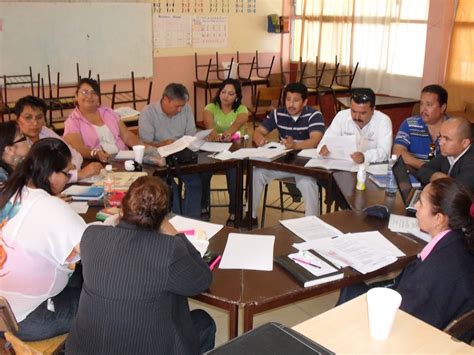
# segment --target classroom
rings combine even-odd
[[[195,353],[224,354],[244,351],[261,354],[309,353],[471,353],[474,345],[474,95],[472,40],[474,4],[469,0],[91,0],[0,1],[0,268],[0,354],[45,353],[85,354],[124,353]]]

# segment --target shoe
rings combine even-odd
[[[235,225],[235,216],[234,214],[230,214],[229,217],[226,222],[226,226],[229,227],[234,227]]]
[[[292,196],[292,199],[293,203],[300,203],[302,198],[302,196],[300,195],[296,195]]]
[[[258,218],[253,218],[252,216],[251,221],[251,229],[259,227]],[[250,215],[247,213],[244,220],[242,222],[242,226],[243,228],[247,228]]]
[[[210,220],[210,210],[206,208],[202,208],[204,209],[201,209],[201,220],[208,221]]]

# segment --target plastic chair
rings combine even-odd
[[[4,351],[8,353],[11,348],[18,354],[27,355],[32,354],[36,355],[41,354],[58,354],[64,347],[68,334],[65,334],[39,341],[25,342],[15,336],[18,330],[18,324],[11,310],[11,308],[8,302],[5,298],[0,296],[0,331],[5,332],[4,335],[7,342],[4,345]]]
[[[267,87],[265,88],[260,88],[257,93],[254,107],[251,107],[249,111],[249,115],[252,115],[253,125],[254,130],[255,130],[257,118],[259,116],[265,116],[271,111],[279,107],[281,103],[282,87]]]

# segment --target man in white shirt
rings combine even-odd
[[[390,118],[385,114],[375,109],[375,93],[369,88],[360,88],[352,90],[351,105],[350,109],[342,110],[336,115],[321,141],[319,154],[323,156],[330,156],[330,152],[327,147],[326,143],[330,140],[342,136],[356,135],[357,151],[351,154],[352,159],[356,164],[379,162],[387,160],[391,151],[392,141],[392,124]]]

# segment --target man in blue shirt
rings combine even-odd
[[[264,146],[267,142],[265,136],[275,129],[277,129],[282,143],[288,149],[300,149],[315,148],[318,144],[322,137],[324,132],[324,121],[321,113],[310,107],[306,106],[308,99],[308,91],[305,85],[298,83],[293,83],[286,86],[284,94],[285,102],[285,107],[277,109],[268,114],[267,119],[254,131],[253,140],[257,146]],[[253,188],[252,223],[256,225],[257,209],[260,204],[261,195],[266,184],[272,180],[278,178],[295,177],[297,188],[301,191],[305,205],[305,215],[319,215],[318,190],[317,181],[313,178],[280,171],[274,171],[265,169],[255,168],[253,174]]]
[[[427,161],[439,153],[439,149],[438,138],[441,125],[447,118],[445,113],[447,104],[448,93],[444,88],[438,85],[428,85],[421,91],[420,106],[420,114],[407,118],[401,125],[394,142],[393,150],[393,154],[401,155],[408,166],[414,169],[418,169]]]

